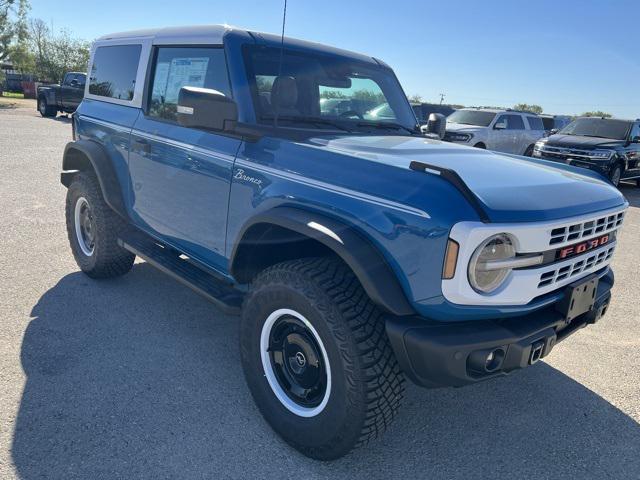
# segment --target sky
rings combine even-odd
[[[420,94],[425,102],[439,102],[441,93],[445,94],[445,103],[509,107],[519,103],[540,104],[548,114],[579,114],[586,111],[601,110],[622,118],[640,118],[640,2],[636,0],[458,0],[454,1],[403,0],[288,0],[286,35],[363,53],[380,58],[392,66],[408,95]],[[111,0],[107,1],[85,0],[31,0],[31,16],[43,19],[56,30],[66,28],[76,36],[91,40],[104,34],[148,27],[224,23],[253,30],[277,33],[281,32],[283,0]]]

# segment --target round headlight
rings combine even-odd
[[[488,294],[494,291],[502,285],[512,268],[496,268],[495,263],[492,266],[491,263],[497,260],[502,260],[514,257],[516,252],[512,239],[508,234],[497,234],[484,241],[476,250],[470,260],[468,273],[471,286],[479,293],[484,294]]]

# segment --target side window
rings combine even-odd
[[[74,74],[68,73],[64,76],[63,82],[62,84],[66,86],[70,85],[73,78],[74,78]]]
[[[635,123],[631,130],[630,137],[630,139],[633,139],[637,137],[640,137],[640,123]]]
[[[507,129],[510,130],[522,130],[525,128],[522,116],[518,115],[504,115],[507,119]]]
[[[128,101],[133,100],[136,79],[141,50],[141,45],[121,45],[117,46],[110,46],[98,47],[95,52],[90,74],[89,93],[94,95]]]
[[[545,129],[541,118],[540,117],[526,116],[528,123],[531,130],[543,130]]]
[[[223,48],[207,47],[162,47],[157,49],[148,115],[170,121],[176,121],[176,114],[179,91],[184,86],[200,87],[217,90],[228,96],[231,94],[224,52]]]

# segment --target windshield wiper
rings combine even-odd
[[[355,125],[365,127],[371,127],[379,129],[391,129],[398,130],[402,129],[412,134],[417,134],[418,132],[416,130],[397,123],[389,122],[382,122],[378,123],[372,122],[359,122]]]
[[[598,138],[611,139],[610,137],[605,137],[598,135],[594,135],[582,134],[581,136],[594,138]]]
[[[318,117],[286,116],[278,115],[278,121],[285,121],[289,122],[307,124],[329,126],[349,133],[353,132],[344,126],[330,120]],[[261,119],[264,120],[274,120],[274,116],[262,116]]]

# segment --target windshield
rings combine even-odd
[[[607,139],[626,140],[631,124],[629,121],[594,118],[579,118],[571,123],[560,131],[559,134],[607,138]]]
[[[245,61],[258,123],[273,125],[277,114],[278,125],[283,126],[311,128],[328,128],[349,131],[368,130],[380,128],[404,134],[415,131],[417,122],[405,95],[392,71],[387,68],[349,58],[305,51],[304,53],[286,50],[282,56],[283,60],[280,68],[280,49],[258,46],[246,46],[245,51]]]
[[[490,125],[496,114],[492,112],[472,110],[458,110],[447,117],[447,122],[452,123],[462,124],[486,127]]]

